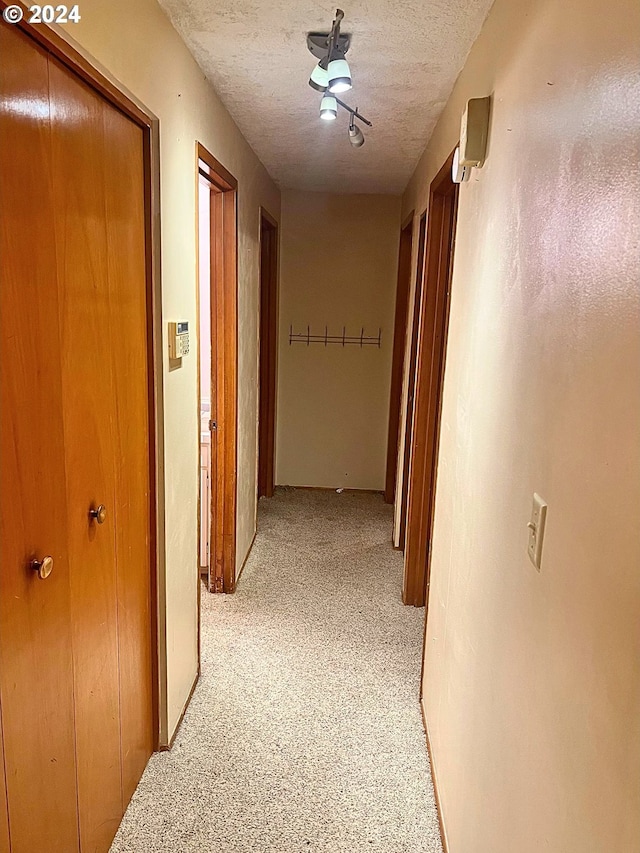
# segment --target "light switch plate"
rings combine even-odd
[[[528,553],[531,561],[538,571],[540,571],[541,565],[541,558],[547,510],[547,503],[536,493],[534,492],[531,516],[528,526],[529,535],[528,542]]]

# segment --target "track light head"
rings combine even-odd
[[[328,65],[328,88],[331,93],[336,94],[344,93],[352,88],[352,81],[350,69],[344,55],[340,50],[335,50],[332,55]]]
[[[355,120],[352,114],[349,125],[348,132],[348,138],[351,145],[356,148],[361,147],[366,141],[361,129],[355,124]]]
[[[327,69],[328,65],[328,57],[325,56],[314,68],[308,81],[310,86],[317,91],[325,92],[329,84],[329,78]]]
[[[320,118],[326,121],[334,121],[337,117],[337,111],[338,107],[336,99],[330,95],[325,95],[322,99],[320,109]]]

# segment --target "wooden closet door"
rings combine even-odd
[[[123,787],[124,805],[128,804],[153,750],[152,677],[152,625],[150,575],[150,473],[148,362],[146,279],[143,136],[141,129],[119,112],[105,103],[104,108],[105,150],[103,165],[105,184],[111,348],[115,393],[116,454],[114,519],[116,535]]]
[[[68,526],[73,642],[78,799],[81,850],[88,852],[107,851],[123,814],[121,769],[117,607],[115,478],[117,447],[113,430],[116,407],[111,355],[114,344],[110,335],[105,177],[104,100],[50,56],[51,146],[61,330],[63,416],[66,452]],[[103,524],[89,514],[101,505],[107,509]],[[123,182],[129,179],[121,173],[116,179]]]
[[[73,685],[62,398],[55,241],[52,225],[55,214],[50,176],[48,65],[47,55],[16,29],[0,23],[1,76],[0,81],[0,134],[4,151],[0,161],[0,324],[1,445],[0,456],[0,688],[12,853],[73,853],[78,851],[78,836],[75,765]],[[45,581],[30,567],[32,561],[51,555],[55,565]]]

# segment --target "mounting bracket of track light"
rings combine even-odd
[[[341,34],[340,29],[342,20],[344,19],[344,10],[337,9],[335,18],[333,22],[331,30],[327,33],[311,32],[307,34],[307,46],[310,52],[319,60],[328,55],[331,57],[332,52],[338,51],[344,56],[347,52],[350,46],[351,37],[350,34]]]
[[[307,34],[307,45],[308,49],[313,56],[320,60],[327,56],[328,52],[330,33],[323,33],[311,32]],[[351,34],[340,34],[337,44],[338,49],[344,54],[348,52],[351,42]]]

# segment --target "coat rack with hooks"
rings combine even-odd
[[[359,335],[346,335],[346,327],[343,327],[341,335],[328,335],[328,326],[325,326],[324,334],[312,334],[308,324],[305,333],[293,333],[293,325],[290,325],[289,344],[298,343],[302,343],[308,346],[311,344],[322,344],[327,347],[330,344],[336,344],[344,346],[350,345],[369,346],[374,346],[381,347],[381,328],[379,328],[377,336],[365,336],[365,330],[363,326]]]

